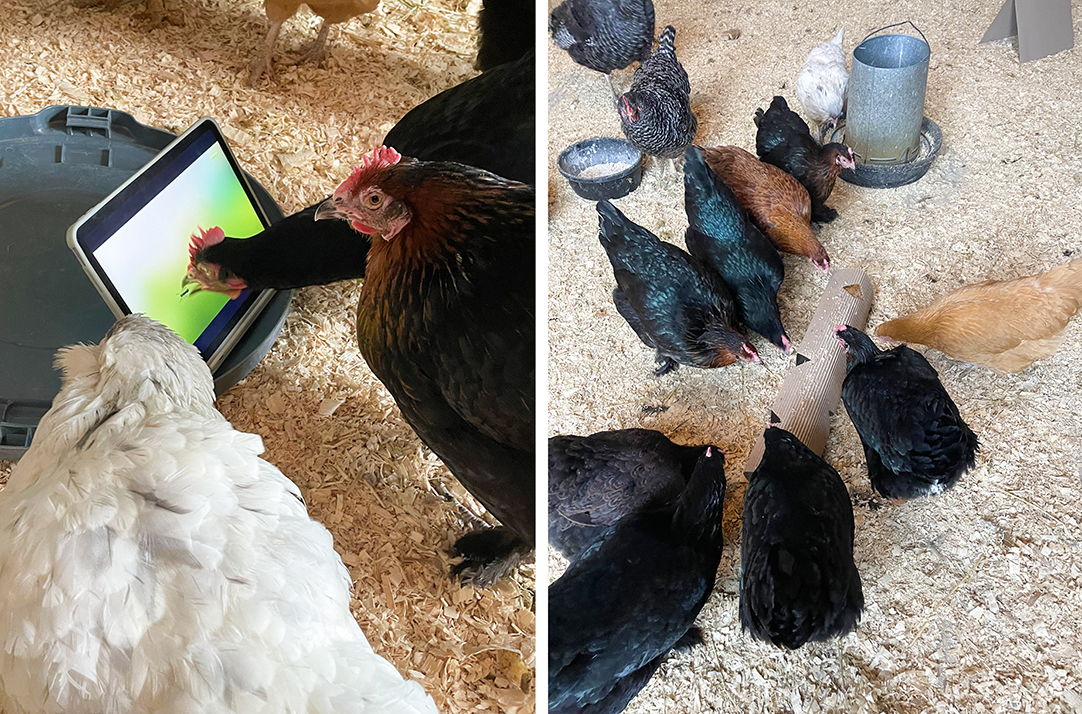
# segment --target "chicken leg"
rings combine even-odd
[[[319,31],[316,39],[313,44],[307,51],[291,64],[298,65],[308,62],[313,62],[319,67],[327,57],[326,43],[331,22],[324,19]]]
[[[256,83],[261,77],[265,73],[271,81],[275,80],[271,59],[274,48],[283,23],[279,22],[271,22],[266,41],[266,48],[264,53],[261,57],[257,57],[250,65],[249,86],[254,87]]]

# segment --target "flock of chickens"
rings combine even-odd
[[[555,43],[580,64],[606,74],[640,60],[629,91],[615,100],[624,134],[641,152],[664,158],[683,157],[687,252],[631,221],[609,201],[598,202],[600,241],[614,270],[614,306],[642,342],[656,352],[658,377],[684,365],[708,369],[761,361],[746,332],[757,332],[788,355],[793,349],[776,301],[785,274],[779,251],[807,257],[819,270],[830,271],[830,259],[814,228],[838,216],[826,203],[841,170],[856,168],[853,150],[840,143],[819,143],[843,115],[848,75],[841,32],[811,51],[796,81],[797,98],[817,127],[819,140],[780,95],[754,114],[757,156],[735,146],[697,147],[688,76],[675,56],[673,26],[665,27],[652,54],[654,13],[651,0],[568,0],[553,11],[548,25]],[[712,593],[721,553],[720,511],[725,490],[724,457],[718,446],[679,447],[656,431],[629,429],[584,436],[556,436],[549,443],[549,542],[572,562],[550,589],[549,712],[621,712],[670,652],[703,641],[694,621]],[[772,425],[764,433],[765,452],[744,493],[739,612],[741,626],[755,637],[789,649],[843,635],[856,627],[865,606],[860,577],[853,560],[854,520],[850,496],[838,472],[786,430]],[[834,332],[849,357],[841,398],[863,444],[871,486],[895,503],[942,493],[974,467],[979,442],[925,357],[903,344],[883,352],[866,333],[840,324]],[[877,335],[933,346],[965,362],[1015,372],[1054,352],[1068,322],[1082,305],[1082,259],[1042,275],[964,287],[916,313],[880,324]]]
[[[155,321],[135,314],[119,320],[97,345],[70,346],[57,357],[63,372],[61,391],[0,495],[0,708],[10,714],[53,712],[327,712],[436,714],[435,702],[423,689],[374,652],[350,611],[350,578],[325,527],[309,518],[299,489],[261,455],[262,438],[237,431],[215,409],[211,373],[195,348]],[[237,298],[245,288],[290,288],[363,277],[356,322],[360,352],[415,432],[502,524],[468,533],[455,543],[459,581],[487,587],[532,552],[535,535],[535,395],[534,54],[531,22],[522,22],[522,3],[486,0],[479,45],[485,72],[414,107],[326,200],[286,218],[250,239],[229,238],[217,226],[192,236],[185,284]],[[511,108],[492,109],[516,96]],[[500,12],[515,21],[501,27]]]

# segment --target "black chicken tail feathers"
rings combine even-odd
[[[753,121],[756,127],[760,127],[762,119],[763,119],[765,114],[763,109],[757,108],[753,117]]]

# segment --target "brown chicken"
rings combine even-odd
[[[1067,324],[1082,306],[1082,259],[1077,259],[1042,274],[1005,281],[989,281],[965,286],[904,317],[884,322],[877,327],[876,334],[882,337],[931,346],[958,360],[987,367],[1000,372],[1019,372],[1037,360],[1053,355],[1060,346]]]
[[[273,81],[272,55],[282,24],[296,13],[302,4],[306,5],[323,20],[315,42],[309,50],[298,59],[296,63],[312,62],[321,63],[326,56],[326,42],[331,24],[341,23],[360,15],[374,11],[379,4],[379,0],[264,0],[264,10],[271,24],[268,32],[265,52],[250,65],[249,85],[253,86],[265,72]]]
[[[816,237],[811,227],[811,202],[807,190],[792,176],[775,166],[761,162],[753,155],[735,145],[710,148],[699,147],[707,164],[731,188],[758,228],[766,234],[780,251],[808,257],[816,267],[825,272],[829,272],[829,258],[825,249]]]

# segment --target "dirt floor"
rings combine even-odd
[[[406,111],[439,91],[474,75],[476,0],[385,0],[374,13],[331,28],[327,66],[284,66],[314,40],[320,20],[304,9],[284,26],[278,47],[278,85],[265,81],[248,89],[247,63],[263,48],[267,24],[259,0],[166,0],[166,8],[186,24],[152,29],[141,16],[143,2],[121,0],[114,9],[76,9],[70,0],[5,0],[0,22],[0,116],[30,114],[52,104],[96,105],[128,111],[143,123],[180,132],[204,114],[215,117],[223,127],[242,166],[260,181],[288,214],[327,196]],[[353,321],[359,282],[299,290],[280,339],[253,374],[218,400],[218,408],[240,429],[261,434],[267,449],[264,456],[301,487],[313,516],[327,526],[356,583],[353,609],[374,648],[433,695],[441,712],[533,712],[534,596],[532,565],[490,592],[459,587],[448,580],[448,545],[488,516],[415,436],[357,352]],[[13,464],[0,462],[0,480],[5,480]]]
[[[863,580],[866,608],[859,630],[840,640],[785,652],[741,634],[738,616],[739,545],[746,456],[791,361],[762,338],[754,340],[766,364],[706,371],[685,367],[660,379],[652,376],[653,352],[640,343],[612,306],[613,273],[598,239],[595,205],[575,196],[555,168],[556,155],[572,142],[594,136],[622,136],[607,82],[549,44],[549,433],[569,435],[630,426],[658,429],[680,443],[715,443],[727,454],[728,489],[724,528],[727,542],[714,594],[700,617],[707,644],[671,658],[629,707],[628,712],[1082,712],[1082,525],[1079,518],[1082,402],[1082,319],[1072,324],[1061,352],[1017,375],[998,375],[922,348],[982,443],[976,469],[942,497],[873,510],[863,454],[853,426],[839,406],[824,457],[841,473],[851,492],[856,519],[855,558]],[[840,182],[830,202],[842,215],[819,233],[835,265],[866,269],[877,291],[869,326],[906,313],[965,283],[1029,275],[1062,263],[1082,250],[1082,48],[1020,66],[1014,41],[977,44],[1001,3],[840,0],[830,4],[655,0],[657,31],[674,24],[678,55],[689,75],[700,144],[754,146],[753,111],[780,93],[799,111],[792,84],[808,51],[845,25],[847,55],[871,30],[910,18],[926,33],[932,50],[925,113],[943,129],[943,150],[924,180],[893,190],[862,189]],[[682,247],[684,227],[682,174],[648,164],[642,187],[615,203],[634,220]],[[805,260],[788,255],[781,301],[783,322],[798,345],[827,279]],[[1073,1],[1074,33],[1082,31],[1082,0]],[[730,27],[742,30],[736,41],[721,34]],[[553,577],[562,571],[558,557],[550,556]],[[626,89],[629,71],[616,79]]]

